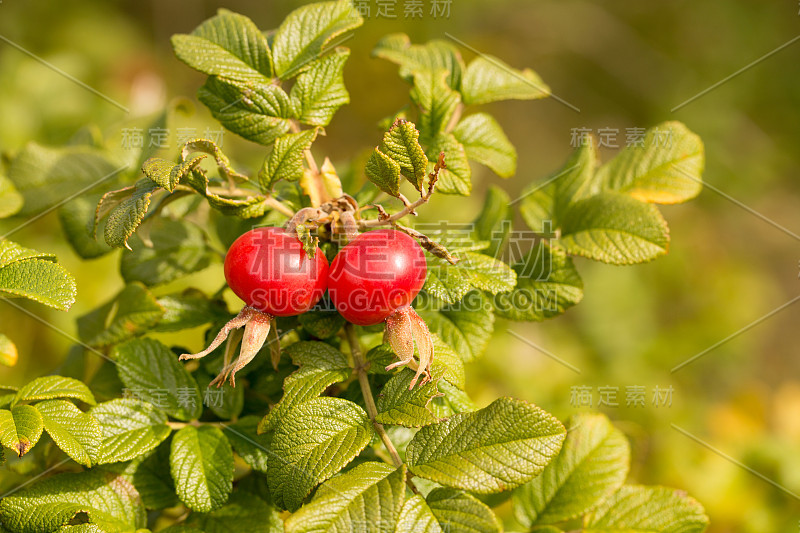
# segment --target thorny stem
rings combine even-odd
[[[401,231],[411,236],[420,241],[420,244],[428,251],[454,265],[458,263],[459,259],[455,257],[443,246],[434,241],[426,235],[414,229],[395,222],[394,226],[397,230]]]
[[[386,225],[392,225],[404,217],[415,212],[416,208],[428,202],[434,191],[440,170],[447,168],[444,157],[444,152],[440,152],[438,160],[433,170],[429,175],[428,187],[418,200],[412,203],[407,203],[403,209],[392,215],[387,218],[383,218],[359,221],[359,228],[362,229]]]
[[[382,424],[375,421],[377,414],[377,409],[367,375],[367,364],[364,359],[359,341],[356,334],[354,325],[346,322],[345,329],[360,387],[366,404],[368,414],[376,431],[380,437],[390,455],[395,466],[399,467],[403,465],[403,462],[385,430]]]

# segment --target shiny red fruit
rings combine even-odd
[[[427,272],[426,258],[423,250],[416,240],[404,233],[389,228],[363,233],[341,249],[331,264],[328,284],[330,297],[337,309],[346,320],[358,325],[372,325],[380,323],[398,308],[410,304],[424,284]]]
[[[303,313],[311,309],[325,293],[328,276],[328,262],[324,254],[317,248],[313,258],[307,256],[298,238],[280,228],[260,227],[249,231],[241,236],[231,245],[225,258],[224,271],[228,285],[247,305],[272,316],[291,316]]]

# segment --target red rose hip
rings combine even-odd
[[[249,231],[241,236],[231,245],[226,256],[224,266],[225,277],[232,291],[250,307],[273,316],[294,316],[308,311],[320,300],[326,290],[328,275],[328,261],[318,248],[313,258],[307,255],[297,237],[280,228],[262,227]]]
[[[416,240],[404,233],[389,228],[362,233],[341,249],[331,264],[328,283],[330,297],[339,312],[346,320],[357,325],[374,325],[383,321],[398,309],[411,303],[424,285],[427,272],[425,253]]]

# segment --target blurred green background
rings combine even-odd
[[[800,150],[796,149],[800,106],[799,42],[793,43],[673,113],[671,109],[799,35],[798,2],[707,1],[635,2],[616,0],[595,3],[574,0],[451,2],[449,17],[430,17],[431,0],[425,0],[422,20],[403,17],[404,0],[397,0],[396,19],[379,18],[374,0],[370,17],[346,44],[353,52],[345,73],[353,104],[342,109],[315,148],[318,159],[327,154],[335,162],[360,157],[381,138],[376,122],[406,103],[408,86],[397,77],[395,65],[369,57],[373,46],[385,33],[404,31],[416,42],[450,35],[479,51],[498,56],[513,66],[534,68],[560,98],[580,109],[579,113],[554,99],[494,104],[491,109],[520,153],[518,175],[507,182],[476,166],[473,176],[475,191],[471,198],[435,197],[421,215],[428,220],[445,211],[458,221],[470,221],[479,210],[485,188],[495,183],[515,198],[524,187],[559,168],[569,153],[572,128],[618,129],[616,145],[625,146],[625,128],[648,127],[665,120],[680,120],[702,137],[706,146],[708,187],[695,202],[663,209],[673,237],[670,255],[645,266],[618,268],[578,260],[585,283],[585,300],[560,318],[540,324],[496,323],[496,335],[484,358],[470,366],[468,389],[482,406],[502,394],[523,397],[564,418],[582,409],[571,398],[579,386],[592,393],[595,407],[601,386],[618,390],[619,407],[601,407],[633,441],[634,457],[633,481],[682,487],[705,505],[715,533],[796,531],[800,520],[800,376],[800,362],[795,347],[800,305],[786,308],[673,373],[670,369],[721,341],[798,296],[798,239],[747,210],[751,209],[792,231],[800,232]],[[273,28],[301,1],[208,3],[194,0],[24,2],[5,0],[0,5],[0,34],[127,107],[129,114],[0,40],[0,152],[15,153],[29,140],[61,145],[88,123],[109,131],[134,117],[158,111],[175,96],[193,96],[203,77],[173,58],[168,36],[189,31],[222,6],[250,16],[261,28]],[[54,212],[15,232],[12,239],[34,249],[53,251],[78,280],[79,300],[68,314],[23,302],[31,316],[0,302],[0,329],[17,343],[21,358],[15,368],[0,367],[0,382],[16,385],[57,368],[71,345],[75,319],[119,291],[118,253],[82,263],[66,244]],[[260,148],[226,133],[223,147],[241,167],[256,168],[265,156]],[[214,291],[223,277],[220,263],[159,290],[165,292],[192,285]],[[178,126],[219,129],[199,104],[193,116],[181,118]],[[646,405],[626,408],[626,387],[645,387]],[[580,369],[578,375],[511,334],[509,330]],[[655,388],[673,389],[671,406],[652,405]],[[26,221],[18,217],[0,222],[0,234]],[[601,155],[608,160],[618,149],[605,146]],[[201,332],[186,343],[199,348]],[[462,46],[465,59],[475,54]]]

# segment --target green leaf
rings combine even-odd
[[[100,527],[94,524],[78,524],[76,525],[66,525],[58,529],[58,533],[106,533]]]
[[[409,37],[403,33],[394,33],[386,36],[380,40],[373,50],[373,55],[400,65],[400,76],[409,81],[413,81],[413,74],[418,73],[433,72],[442,70],[447,71],[446,81],[449,87],[455,90],[459,89],[463,72],[465,68],[463,60],[458,50],[452,43],[442,40],[432,40],[422,45],[411,44]]]
[[[344,65],[350,54],[349,50],[342,48],[337,48],[334,52],[312,62],[307,70],[299,75],[289,94],[295,102],[298,119],[303,124],[323,127],[328,125],[338,108],[350,102],[349,95],[344,83],[343,74]]]
[[[227,309],[223,301],[209,299],[201,290],[190,288],[180,293],[170,294],[158,297],[157,301],[160,307],[165,311],[160,321],[153,331],[166,332],[178,331],[196,327],[218,321],[228,316]]]
[[[0,174],[0,218],[4,218],[12,216],[20,211],[23,206],[24,200],[22,196],[11,181],[2,174]]]
[[[500,126],[492,116],[485,113],[476,113],[462,119],[453,131],[453,135],[463,145],[469,159],[485,165],[501,177],[506,178],[513,176],[516,171],[517,159],[517,152]]]
[[[38,259],[30,259],[23,261],[18,261],[0,268],[0,295],[5,295],[13,297],[23,297],[62,311],[67,311],[75,301],[77,290],[75,280],[63,266],[48,260]]]
[[[411,498],[407,499],[401,510],[395,531],[400,532],[429,533],[445,533],[432,511],[423,497],[419,494],[414,494]]]
[[[275,85],[263,84],[238,84],[211,76],[198,91],[198,99],[209,108],[214,118],[229,130],[251,141],[264,145],[268,145],[281,135],[285,134],[290,128],[289,118],[298,114],[293,102],[283,89]]]
[[[434,398],[431,404],[431,409],[438,418],[447,418],[458,413],[463,413],[477,411],[477,407],[465,391],[447,381],[439,381],[439,389],[442,395]]]
[[[598,161],[594,142],[590,141],[585,143],[577,148],[559,171],[550,179],[554,179],[555,195],[553,210],[553,217],[559,225],[570,207],[578,201],[589,198],[600,192],[600,184],[595,174]]]
[[[367,414],[357,404],[340,398],[322,397],[309,400],[295,407],[278,422],[271,445],[273,452],[269,458],[268,476],[270,491],[277,505],[295,511],[314,487],[338,472],[368,445],[373,435],[372,424]]]
[[[422,189],[427,172],[428,160],[418,140],[420,134],[413,123],[400,119],[399,118],[384,135],[380,150],[399,165],[401,173],[418,191]]]
[[[487,297],[479,291],[470,291],[458,305],[444,305],[440,304],[434,309],[420,309],[419,313],[426,322],[431,332],[436,334],[459,355],[464,362],[472,361],[481,355],[486,348],[493,331],[494,321],[494,313]]]
[[[500,533],[503,529],[501,523],[489,507],[473,496],[462,491],[446,488],[436,488],[427,495],[427,504],[440,525],[443,531],[451,533]]]
[[[405,467],[396,469],[386,464],[374,462],[366,462],[341,475],[330,480],[320,487],[311,502],[289,517],[285,523],[286,533],[314,533],[318,532],[341,533],[377,531],[411,531],[395,528],[398,520],[405,496]]]
[[[18,533],[37,533],[53,531],[68,523],[80,513],[84,513],[89,522],[98,526],[100,530],[109,533],[131,533],[146,526],[146,514],[140,498],[134,487],[126,477],[110,472],[97,469],[78,473],[64,473],[53,476],[0,500],[0,516],[5,526]]]
[[[562,314],[569,308],[580,302],[583,296],[583,283],[572,261],[560,247],[552,247],[545,241],[539,241],[519,263],[514,265],[514,269],[517,274],[517,283],[512,291],[499,294],[493,300],[496,314],[501,317],[521,321],[542,321]]]
[[[35,407],[28,405],[17,405],[8,410],[0,410],[0,444],[13,450],[20,458],[26,453],[38,442],[43,430],[42,416]]]
[[[344,318],[336,310],[316,309],[303,314],[298,317],[298,321],[305,331],[317,338],[322,339],[327,339],[339,332],[346,322]]]
[[[162,509],[175,506],[180,503],[175,492],[174,482],[171,477],[169,463],[170,441],[166,441],[157,447],[155,451],[136,464],[132,474],[132,482],[139,493],[146,508],[150,510]]]
[[[520,212],[525,222],[535,233],[549,234],[563,223],[564,216],[569,208],[578,201],[589,198],[600,192],[600,187],[595,175],[597,157],[593,141],[588,141],[578,147],[560,169],[547,177],[541,183],[536,182],[524,190],[520,197]]]
[[[96,419],[92,416],[79,410],[73,403],[65,400],[47,400],[37,404],[36,408],[41,415],[44,429],[50,436],[58,447],[76,462],[87,467],[92,467],[92,457],[96,457],[97,445],[102,439],[100,427]]]
[[[431,254],[428,255],[428,270],[425,289],[428,293],[445,302],[452,304],[459,301],[474,288],[495,294],[512,290],[515,286],[517,281],[517,274],[505,263],[488,255],[472,252],[454,252],[453,256],[459,261],[454,265]]]
[[[435,423],[439,420],[430,409],[429,404],[433,397],[440,394],[437,385],[441,374],[434,371],[431,380],[423,385],[415,387],[409,391],[409,386],[414,377],[415,372],[408,368],[404,368],[386,383],[378,396],[377,403],[377,414],[375,421],[384,424],[394,424],[409,427],[419,427]]]
[[[11,339],[0,332],[0,365],[9,366],[14,366],[18,359],[18,354],[16,346]]]
[[[81,401],[90,405],[96,404],[94,397],[89,389],[85,384],[78,380],[73,378],[58,376],[43,376],[35,379],[24,386],[17,392],[13,403],[26,402],[63,398],[69,398]]]
[[[251,196],[241,197],[228,197],[216,194],[209,190],[209,179],[202,173],[194,171],[191,185],[194,189],[205,197],[211,207],[226,216],[233,216],[241,218],[256,218],[264,216],[271,207],[267,202],[267,197],[263,195],[255,194]]]
[[[566,433],[562,424],[551,415],[531,404],[508,398],[501,398],[479,411],[457,414],[437,424],[421,428],[408,446],[406,453],[410,469],[414,474],[437,482],[443,485],[479,493],[492,493],[510,489],[523,484],[537,476],[558,453]]]
[[[4,267],[16,262],[31,259],[39,259],[52,261],[56,261],[56,256],[50,253],[38,251],[24,247],[14,242],[4,239],[0,239],[0,268]]]
[[[303,158],[304,150],[308,150],[318,134],[316,128],[296,133],[283,135],[276,140],[273,148],[262,169],[259,173],[259,180],[263,191],[270,191],[278,180],[297,181],[303,176]]]
[[[220,507],[227,501],[232,489],[234,468],[233,453],[229,442],[220,429],[212,426],[186,426],[177,432],[172,439],[170,458],[170,467],[178,496],[185,505],[194,510],[202,512],[209,512]]]
[[[143,455],[154,449],[169,436],[171,431],[168,425],[166,416],[152,405],[141,401],[129,398],[121,398],[102,403],[93,408],[90,413],[99,423],[102,435],[102,439],[97,446],[97,459],[94,463],[103,464],[127,461]]]
[[[536,73],[529,69],[525,69],[521,71],[515,69],[493,56],[483,54],[475,58],[468,66],[462,80],[461,94],[466,105],[483,104],[503,100],[513,99],[524,100],[543,98],[550,95],[550,90]]]
[[[457,353],[436,334],[432,332],[432,337],[434,348],[434,357],[433,368],[435,372],[438,366],[442,366],[442,378],[457,387],[463,389],[465,385],[465,368],[462,360]]]
[[[597,414],[583,414],[571,417],[567,424],[569,430],[560,454],[545,469],[540,476],[515,490],[513,498],[515,516],[519,522],[528,527],[537,524],[552,524],[576,518],[585,514],[620,488],[628,474],[630,455],[630,447],[625,436],[611,424],[607,417]]]
[[[193,513],[187,520],[187,524],[201,529],[186,529],[190,532],[217,533],[229,533],[232,527],[251,533],[283,533],[283,521],[275,508],[257,496],[237,489],[231,496],[227,504],[210,513]]]
[[[204,22],[189,35],[180,34],[172,36],[172,43],[176,56],[190,67],[209,75],[216,75],[239,82],[269,83],[272,76],[272,60],[269,45],[265,36],[249,18],[226,10],[220,10],[218,15]]]
[[[213,377],[202,369],[193,373],[193,375],[197,381],[203,397],[204,405],[219,418],[226,420],[236,419],[240,415],[244,405],[244,387],[232,387],[228,382],[219,387],[209,387]]]
[[[411,98],[419,108],[419,115],[418,126],[424,140],[436,138],[439,134],[444,133],[461,101],[459,93],[449,87],[447,80],[450,72],[443,70],[435,70],[433,71],[425,71],[414,74],[414,86],[411,92]],[[434,161],[438,158],[429,155],[429,158]]]
[[[267,473],[269,453],[270,455],[268,435],[259,435],[257,431],[259,421],[259,417],[255,416],[245,416],[233,423],[229,424],[224,427],[224,432],[236,452],[252,469],[262,473]]]
[[[180,159],[185,162],[190,161],[190,156],[196,152],[207,154],[212,156],[217,164],[218,170],[221,178],[233,182],[239,182],[248,181],[248,177],[239,173],[233,168],[229,159],[222,151],[216,142],[208,139],[196,138],[185,142],[181,149]],[[194,186],[194,178],[198,173],[204,175],[205,173],[201,168],[197,168],[191,173],[187,175],[187,185]]]
[[[569,254],[584,256],[591,259],[617,265],[625,265],[649,261],[668,252],[669,235],[666,223],[656,207],[619,193],[602,193],[573,204],[564,215],[560,243]]]
[[[584,517],[584,531],[588,533],[614,533],[622,531],[629,533],[698,533],[704,531],[710,522],[701,504],[681,491],[663,487],[623,486],[620,490],[603,502],[591,513]]]
[[[169,161],[158,158],[151,158],[145,161],[142,167],[143,173],[156,184],[170,192],[172,192],[182,179],[190,173],[205,157],[203,154],[188,161],[175,164]]]
[[[556,191],[556,187],[554,183],[545,181],[543,184],[536,183],[524,190],[520,198],[520,202],[519,207],[522,218],[528,227],[536,233],[549,237],[554,237],[557,222],[555,218]]]
[[[47,147],[31,142],[26,145],[12,161],[8,169],[8,178],[25,200],[19,215],[30,216],[52,207],[70,197],[103,187],[115,181],[118,175],[125,167],[113,161],[107,152],[90,146],[72,145],[56,148]]]
[[[157,324],[164,314],[164,310],[153,295],[141,283],[135,282],[129,284],[113,299],[95,310],[77,319],[79,337],[86,344],[97,347],[108,346],[119,343],[146,333]]]
[[[318,57],[326,46],[336,37],[349,30],[356,28],[363,23],[363,19],[349,0],[340,0],[306,5],[291,12],[277,30],[272,45],[276,75],[283,80],[288,79],[308,68],[310,63]]]
[[[440,171],[436,187],[437,191],[446,194],[456,194],[466,196],[470,194],[472,188],[471,179],[471,170],[465,148],[451,133],[442,133],[435,138],[426,149],[426,153],[429,159],[429,173],[434,167],[434,162],[438,160],[440,152],[444,152],[447,168]]]
[[[365,173],[368,179],[383,191],[392,196],[399,197],[400,192],[399,188],[401,180],[401,168],[399,164],[388,156],[382,153],[377,146],[372,153],[366,164]]]
[[[631,144],[605,165],[599,169],[596,179],[607,189],[622,192],[642,201],[663,204],[674,204],[684,202],[698,195],[702,188],[702,174],[705,160],[703,143],[699,137],[679,122],[665,122],[647,131],[641,143]]]
[[[506,246],[512,226],[513,213],[510,206],[511,200],[507,193],[502,189],[496,186],[490,186],[487,191],[482,210],[473,222],[474,227],[473,234],[474,240],[488,242],[489,246],[482,252],[492,257],[500,257],[502,251]]]
[[[104,232],[104,237],[107,244],[112,247],[128,247],[128,240],[141,223],[149,207],[152,194],[161,188],[148,178],[142,178],[133,186],[120,191],[120,195],[124,194],[131,194],[120,202],[109,214]],[[105,195],[98,206],[98,213],[104,201],[110,197]]]
[[[301,367],[285,379],[283,385],[284,393],[281,399],[264,418],[259,425],[259,433],[274,430],[293,409],[302,403],[317,397],[332,384],[346,380],[351,375],[352,371],[345,355],[326,343],[311,341],[303,341],[290,345],[285,352],[291,357],[294,364]]]
[[[104,240],[96,240],[94,232],[94,224],[96,209],[102,194],[86,194],[77,197],[64,205],[58,211],[58,215],[61,226],[67,240],[75,252],[83,259],[91,259],[100,257],[114,250],[106,244]]]
[[[138,398],[151,403],[171,416],[180,420],[194,420],[202,414],[203,407],[199,389],[194,379],[177,357],[168,347],[158,341],[149,338],[133,339],[115,348],[113,357],[117,362],[117,368],[120,379],[129,391]]]
[[[139,239],[132,242],[132,251],[123,254],[120,263],[120,272],[127,283],[138,281],[150,286],[164,284],[209,267],[213,255],[206,245],[205,235],[198,226],[182,220],[174,220],[163,217],[156,217],[151,223],[149,230],[149,238],[152,243],[152,248]]]

